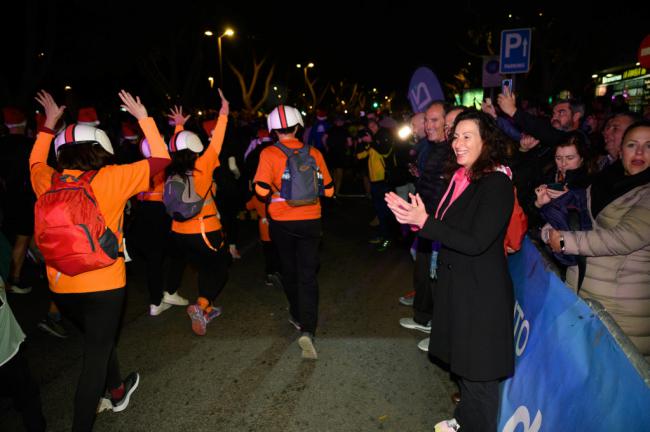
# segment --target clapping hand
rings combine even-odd
[[[428,217],[425,206],[420,197],[419,194],[414,195],[409,192],[409,196],[411,201],[410,204],[393,192],[388,192],[385,196],[385,200],[389,208],[394,214],[399,223],[415,225],[422,229]]]

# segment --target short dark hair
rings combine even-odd
[[[577,113],[575,112],[581,113],[584,118],[585,114],[585,104],[575,99],[558,99],[553,105],[553,107],[557,106],[558,104],[565,103],[569,104],[572,113]]]
[[[96,143],[88,142],[84,143],[72,143],[63,145],[58,149],[57,156],[57,170],[61,171],[65,169],[86,171],[97,170],[105,166],[114,162],[114,156]]]
[[[283,134],[289,134],[294,133],[295,135],[298,131],[298,128],[301,126],[298,124],[295,125],[290,127],[277,129],[274,129],[276,133]]]
[[[456,118],[450,134],[450,144],[453,143],[456,127],[461,121],[468,120],[474,121],[478,125],[479,134],[483,144],[481,152],[478,158],[470,168],[467,176],[473,181],[478,180],[488,173],[492,172],[495,167],[506,163],[508,156],[511,152],[513,146],[511,140],[501,131],[492,117],[474,108],[469,108],[460,113]],[[446,176],[450,180],[459,165],[455,161],[453,150],[450,155],[452,159],[451,163],[447,165]]]

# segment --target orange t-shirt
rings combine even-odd
[[[266,207],[265,203],[260,200],[257,196],[253,196],[246,204],[246,209],[251,210],[255,210],[258,215],[258,224],[260,239],[263,241],[271,241],[269,230],[269,223],[266,217]]]
[[[205,197],[209,187],[212,188],[212,195],[214,195],[213,174],[214,169],[219,166],[219,155],[223,142],[228,119],[227,115],[219,115],[218,120],[209,145],[202,155],[196,160],[193,172],[195,186],[197,194]],[[221,229],[221,225],[216,204],[213,198],[208,194],[204,206],[197,216],[187,221],[173,221],[172,226],[172,231],[181,234],[198,234],[202,232],[200,218],[204,218],[205,232],[212,232]]]
[[[99,207],[108,227],[116,234],[120,246],[122,242],[123,214],[125,205],[130,197],[149,188],[149,164],[146,159],[131,164],[103,166],[97,173],[91,183]],[[50,289],[57,293],[79,293],[105,291],[125,287],[126,281],[124,259],[119,257],[112,265],[99,269],[71,276],[60,273],[54,268],[47,266],[46,270]],[[46,132],[39,132],[30,157],[31,182],[36,195],[40,196],[48,190],[51,185],[51,179],[55,170],[46,163],[53,134]],[[169,158],[167,150],[154,122],[150,117],[139,121],[140,125],[151,145],[152,157]],[[63,173],[75,176],[81,175],[82,171],[76,170],[64,170]]]
[[[148,201],[163,202],[163,193],[165,178],[165,172],[163,171],[154,176],[150,181],[148,190],[137,195],[138,200],[143,201]]]
[[[260,159],[254,182],[267,184],[271,186],[273,195],[279,196],[279,192],[281,185],[282,176],[286,166],[287,156],[277,147],[272,145],[265,148],[260,155]],[[321,209],[320,202],[310,205],[295,207],[291,207],[286,202],[280,201],[278,202],[272,202],[269,206],[269,212],[272,219],[280,221],[307,220],[319,219],[321,216]],[[332,179],[326,165],[323,157],[319,150],[312,146],[310,149],[310,155],[314,158],[322,173],[324,186],[331,185]],[[291,149],[297,149],[304,145],[298,140],[294,138],[281,140],[282,144]],[[333,188],[329,187],[325,189],[325,196],[331,197],[333,194]],[[259,184],[255,190],[262,195]]]

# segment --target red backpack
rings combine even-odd
[[[109,266],[114,263],[118,256],[118,241],[114,233],[107,227],[90,184],[97,171],[87,171],[77,177],[56,172],[52,176],[51,187],[38,198],[35,207],[35,226],[34,239],[44,258],[47,265],[64,274],[71,276]]]
[[[504,246],[507,254],[507,249],[509,248],[516,252],[521,249],[522,242],[528,228],[528,219],[518,201],[517,196],[516,188],[514,188],[514,201],[513,212],[510,219],[504,242]]]

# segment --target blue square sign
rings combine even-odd
[[[530,65],[531,28],[525,28],[519,29],[503,30],[501,34],[501,40],[500,73],[507,74],[528,73]]]

